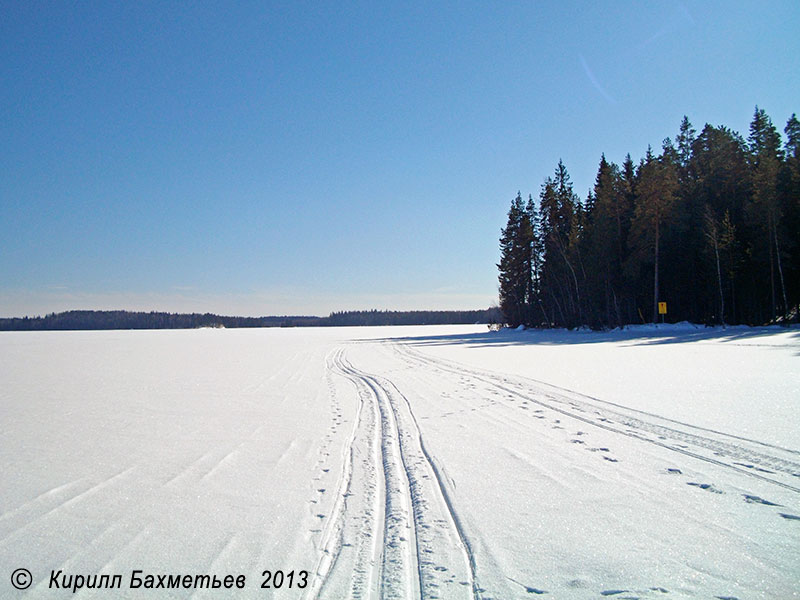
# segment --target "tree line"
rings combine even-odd
[[[747,140],[727,127],[706,124],[699,135],[685,116],[674,141],[666,137],[657,156],[651,147],[637,165],[628,154],[621,166],[601,157],[593,189],[583,201],[574,192],[566,167],[560,160],[553,176],[546,178],[536,199],[529,195],[526,202],[520,193],[513,199],[500,240],[499,285],[500,309],[508,326],[565,327],[588,326],[599,329],[659,320],[659,302],[667,302],[667,320],[714,324],[760,324],[797,319],[800,292],[800,123],[793,113],[784,130],[785,142],[765,111],[756,107]]]
[[[377,310],[332,312],[328,317],[308,316],[275,316],[253,317],[222,316],[209,313],[195,313],[189,314],[158,312],[100,311],[79,310],[48,314],[44,317],[0,318],[0,331],[146,329],[186,329],[206,327],[242,328],[263,327],[346,326],[399,325],[454,324],[494,323],[501,320],[500,310],[491,308],[484,310],[452,311],[381,311]]]
[[[453,324],[487,324],[500,322],[503,318],[499,311],[496,307],[482,310],[444,311],[381,311],[377,310],[365,311],[353,311],[333,312],[325,320],[325,325],[334,326],[366,326],[389,325],[430,325]]]

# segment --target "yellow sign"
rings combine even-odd
[[[661,315],[667,314],[667,303],[665,302],[658,302],[658,313]]]

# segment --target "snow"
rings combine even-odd
[[[451,343],[447,338],[418,340],[430,354],[496,370],[531,377],[550,384],[659,415],[775,444],[800,448],[800,417],[797,400],[800,396],[800,329],[732,327],[708,328],[687,323],[661,325],[645,325],[607,332],[552,330],[532,330],[519,334],[513,331],[482,332],[461,343]],[[475,350],[492,346],[492,352]]]
[[[703,328],[679,324],[635,327],[611,332],[512,330],[489,332],[485,326],[93,332],[12,332],[0,334],[0,468],[4,478],[0,506],[0,597],[56,598],[66,592],[47,588],[50,572],[123,575],[123,590],[80,590],[75,597],[229,597],[218,590],[148,591],[126,589],[133,568],[156,574],[245,574],[248,584],[233,597],[332,598],[791,598],[800,596],[800,509],[800,329]],[[259,589],[263,570],[309,571],[307,588]],[[27,593],[13,590],[8,576],[19,566],[31,570],[35,581]]]

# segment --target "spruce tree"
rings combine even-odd
[[[774,321],[777,315],[777,302],[778,285],[783,298],[783,309],[784,315],[788,311],[782,265],[779,234],[781,214],[777,190],[778,176],[782,160],[782,153],[779,134],[764,110],[756,107],[754,117],[751,123],[749,140],[753,188],[751,214],[761,226],[761,241],[768,255],[770,291],[770,313]]]
[[[526,296],[531,286],[530,281],[531,264],[529,231],[530,227],[520,193],[511,203],[508,215],[507,226],[502,230],[500,241],[501,257],[500,262],[497,266],[499,270],[499,281],[500,309],[504,316],[508,325],[514,327],[524,323],[527,315]]]
[[[678,184],[675,168],[671,162],[653,156],[652,151],[648,149],[647,159],[641,165],[637,187],[637,196],[632,229],[635,233],[636,244],[639,251],[638,256],[639,260],[646,261],[646,255],[652,252],[653,262],[653,322],[657,322],[658,312],[657,307],[660,297],[660,253],[663,228],[674,216],[673,210],[675,203]]]
[[[542,305],[540,293],[541,287],[542,253],[543,252],[540,234],[540,225],[535,203],[533,198],[530,194],[525,208],[525,212],[529,226],[530,246],[530,266],[528,279],[529,283],[529,290],[527,295],[528,315],[527,324],[545,323],[547,319]]]
[[[800,321],[800,307],[798,303],[800,299],[800,122],[797,118],[796,114],[792,114],[784,130],[787,140],[785,144],[785,160],[780,183],[781,209],[783,216],[783,230],[786,234],[786,243],[782,246],[788,257],[786,267],[787,293],[790,298],[790,305],[794,307],[795,318]]]
[[[584,236],[584,254],[587,265],[587,296],[592,299],[595,308],[590,312],[593,318],[593,325],[609,326],[613,323],[620,326],[622,322],[619,299],[623,292],[622,265],[625,258],[626,238],[630,223],[630,216],[623,184],[618,167],[610,162],[602,154],[595,182],[593,193],[593,202],[587,218],[588,228]]]
[[[679,164],[682,169],[686,169],[692,155],[692,149],[695,139],[696,130],[692,126],[687,116],[684,116],[680,126],[680,132],[676,138],[678,159]]]
[[[577,232],[578,221],[576,215],[578,200],[573,190],[569,175],[562,161],[559,161],[554,177],[546,180],[540,195],[540,229],[543,251],[542,286],[549,292],[543,300],[550,309],[551,320],[567,327],[573,327],[581,323],[581,296],[576,264]]]

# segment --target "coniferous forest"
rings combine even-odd
[[[185,329],[205,327],[243,328],[266,327],[302,327],[414,325],[497,323],[502,319],[497,307],[482,310],[424,311],[396,311],[376,310],[332,312],[328,317],[306,316],[271,316],[255,317],[223,316],[210,313],[199,314],[195,313],[190,314],[151,312],[76,310],[25,318],[0,318],[0,331],[91,330],[136,329]]]
[[[507,224],[501,232],[499,274],[500,308],[508,326],[605,328],[660,320],[658,302],[667,302],[666,320],[713,324],[761,324],[797,320],[800,300],[800,123],[793,113],[781,135],[765,111],[756,107],[747,139],[727,127],[706,125],[699,134],[685,116],[675,140],[665,139],[658,155],[651,150],[636,164],[629,155],[620,166],[601,157],[593,189],[584,201],[574,193],[566,167],[560,160],[553,175],[545,179],[537,199],[520,194],[511,202]]]

